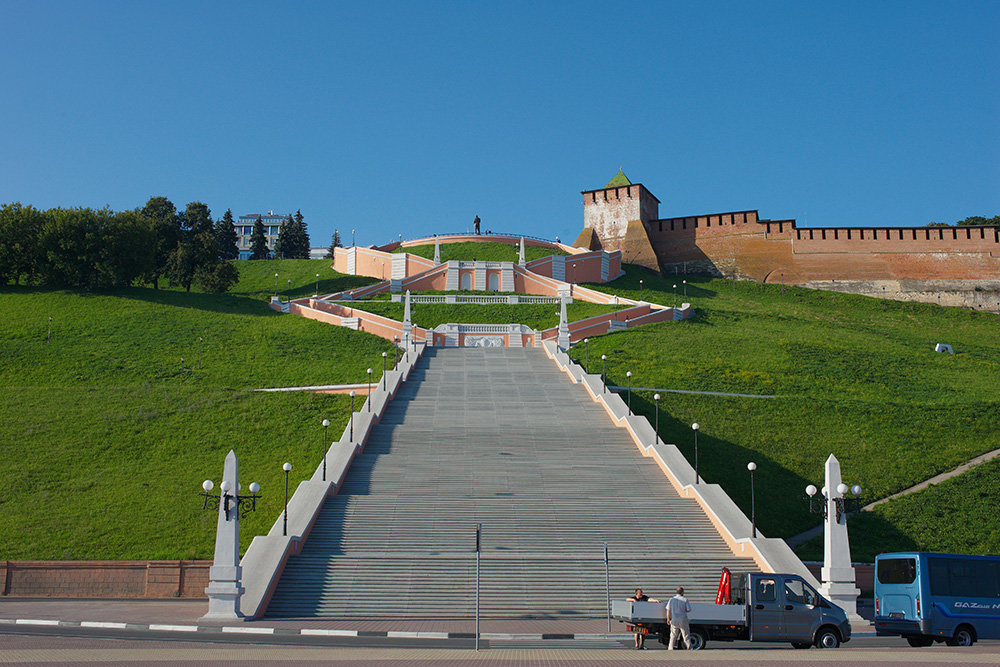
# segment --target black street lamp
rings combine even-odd
[[[288,279],[287,283],[286,296],[286,301],[290,302],[291,279]]]
[[[643,280],[641,279],[639,280],[640,290],[640,301],[642,301],[643,287]]]
[[[589,375],[589,338],[584,338],[585,348],[585,352],[586,356],[585,363],[585,370]]]
[[[749,462],[746,467],[750,472],[751,494],[751,510],[752,532],[752,537],[756,539],[755,504],[754,481],[754,472],[757,466],[755,462]]]
[[[659,442],[658,426],[659,418],[659,413],[658,402],[660,399],[660,395],[657,393],[655,393],[653,399],[654,397],[655,413],[655,425],[654,429],[656,434],[656,439],[657,445]]]
[[[199,335],[199,362],[198,366],[200,370],[202,365],[201,361],[202,359],[203,345],[203,337]]]
[[[839,524],[843,515],[858,512],[863,504],[860,496],[862,489],[858,484],[850,487],[842,483],[836,488],[841,496],[834,499],[837,515],[836,519]],[[828,518],[827,488],[823,487],[821,494],[823,499],[814,498],[817,492],[816,487],[811,484],[806,487],[806,492],[809,503],[809,510],[813,513],[819,513],[823,515],[824,520]],[[852,498],[845,497],[849,490],[856,497]]]
[[[287,520],[288,516],[287,512],[288,500],[288,479],[292,466],[290,462],[285,462],[282,467],[285,473],[285,488],[284,501],[283,524],[283,536],[287,536]]]
[[[699,469],[698,465],[699,461],[698,450],[698,437],[699,425],[697,422],[692,424],[692,428],[694,433],[695,463],[695,471],[696,475],[695,482],[696,486],[699,482]]]
[[[244,517],[249,513],[255,511],[257,498],[260,491],[260,486],[257,482],[253,482],[248,486],[252,496],[232,495],[230,481],[223,481],[221,485],[221,494],[217,496],[210,493],[214,487],[214,483],[210,480],[205,480],[202,485],[203,493],[199,494],[205,498],[202,509],[218,510],[221,502],[224,509],[226,520],[230,520],[230,513],[234,510],[237,514],[237,518]]]
[[[685,278],[682,282],[683,284],[684,296],[685,302],[687,298],[686,287],[686,279]]]
[[[399,357],[398,355],[400,344],[400,338],[397,334],[394,338],[395,349],[394,350],[394,367],[398,365],[399,361]]]
[[[353,423],[354,405],[354,401],[356,393],[354,390],[351,390],[349,395],[351,399],[351,411],[349,419],[349,439],[353,444]]]
[[[326,446],[327,438],[327,429],[330,423],[329,419],[325,419],[321,422],[324,429],[323,434],[323,440],[322,444],[323,450],[323,467],[322,480],[326,481],[327,468],[326,466],[327,462],[326,460],[327,444]]]
[[[602,354],[601,356],[602,364],[602,375],[601,373],[603,392],[606,392],[606,386],[607,388],[606,381],[606,355]]]
[[[355,229],[352,229],[352,247],[354,247],[356,246],[355,239]]]
[[[275,279],[274,295],[276,298],[277,294],[278,274],[277,272],[276,272],[274,275]]]
[[[387,390],[386,389],[386,364],[387,352],[383,351],[381,354],[383,362],[383,378],[382,376],[383,391]]]
[[[318,296],[318,285],[319,273],[316,273],[316,279],[315,296],[319,297]]]
[[[627,379],[628,391],[628,406],[629,414],[631,414],[631,379],[632,375],[631,371],[627,371],[626,375]]]
[[[368,397],[366,402],[368,406],[368,411],[371,412],[371,405],[372,401],[371,394],[371,384],[372,368],[369,367],[367,370],[367,374],[368,378],[367,382],[368,386]]]
[[[676,309],[676,291],[677,285],[673,283],[673,308]]]

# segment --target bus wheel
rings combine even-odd
[[[704,648],[707,642],[704,631],[699,628],[694,628],[689,631],[688,639],[689,641],[689,650],[700,650]]]
[[[934,642],[933,638],[924,636],[907,636],[906,639],[908,643],[911,647],[925,647],[929,646]]]
[[[946,643],[950,646],[971,646],[975,641],[975,636],[972,628],[966,625],[962,625],[957,628],[952,639],[948,640]]]
[[[836,630],[828,626],[820,629],[817,633],[816,638],[814,643],[817,648],[831,649],[840,647],[840,638]]]

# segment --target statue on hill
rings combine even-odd
[[[474,232],[476,235],[480,235],[480,227],[481,221],[478,215],[477,215],[474,220]]]

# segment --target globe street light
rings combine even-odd
[[[589,375],[589,338],[584,338],[585,348],[585,370]]]
[[[315,296],[318,297],[318,285],[319,273],[316,273],[316,279]]]
[[[602,364],[602,375],[601,373],[603,392],[601,393],[606,392],[607,387],[606,382],[606,355],[602,354],[601,356]]]
[[[836,488],[841,496],[833,499],[837,514],[836,520],[838,524],[844,515],[859,511],[862,505],[861,495],[862,489],[859,485],[850,486],[842,483]],[[827,495],[827,488],[823,487],[821,491],[822,499],[816,499],[817,488],[811,484],[805,488],[808,499],[810,512],[822,514],[825,520],[828,514]],[[856,497],[852,498],[845,497],[849,491]]]
[[[627,379],[628,391],[628,410],[631,415],[631,379],[632,375],[631,371],[627,371],[626,375]]]
[[[381,354],[383,362],[383,378],[382,376],[383,392],[386,388],[386,364],[387,352],[383,351]]]
[[[643,280],[641,279],[639,280],[640,290],[640,301],[642,301],[643,285]]]
[[[692,427],[694,434],[695,463],[695,471],[696,475],[695,482],[696,486],[699,482],[699,472],[698,464],[699,460],[698,453],[698,439],[699,423],[693,423]]]
[[[371,394],[371,382],[372,368],[369,367],[367,370],[368,381],[367,379],[368,387],[368,397],[366,402],[368,407],[368,411],[371,412],[371,405],[372,401]]]
[[[276,272],[274,275],[275,280],[274,295],[276,298],[277,294],[278,274],[277,272]]]
[[[287,536],[287,521],[288,489],[288,479],[292,466],[290,462],[285,462],[282,467],[285,473],[285,488],[284,501],[283,524],[283,536]]]
[[[327,429],[331,422],[327,419],[322,420],[322,425],[324,429],[323,434],[323,441],[322,445],[323,449],[323,467],[322,480],[326,482],[326,475],[327,473],[326,468],[327,436]]]
[[[682,282],[683,284],[684,296],[685,302],[687,298],[686,287],[686,279],[685,278]]]
[[[354,390],[351,390],[349,395],[351,399],[351,411],[349,419],[349,439],[353,444],[353,423],[354,405],[354,401],[356,393]]]
[[[676,289],[677,285],[673,283],[673,308],[676,309]]]
[[[286,301],[290,302],[291,279],[288,279],[287,284],[286,297]]]
[[[752,532],[752,537],[756,539],[755,506],[754,481],[754,472],[757,467],[755,462],[749,462],[746,468],[750,471],[751,493],[751,510]]]
[[[657,393],[655,393],[653,399],[654,397],[655,413],[655,427],[656,439],[657,445],[659,442],[658,425],[659,419],[659,415],[658,402],[660,399],[660,395]]]

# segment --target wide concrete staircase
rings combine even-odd
[[[695,600],[713,600],[721,568],[754,569],[753,560],[734,557],[695,501],[680,499],[656,464],[640,455],[632,441],[578,385],[573,385],[540,350],[533,349],[429,348],[351,468],[339,494],[329,497],[302,551],[290,559],[266,614],[273,616],[376,617],[469,617],[474,611],[476,578],[475,525],[482,523],[481,612],[486,617],[602,617],[608,612],[603,545],[608,543],[611,597],[624,598],[638,585],[653,596],[665,597],[681,584]]]

